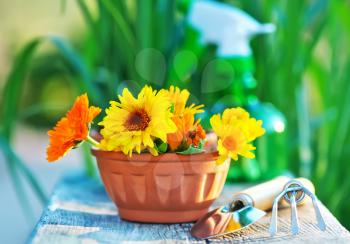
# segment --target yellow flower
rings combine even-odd
[[[189,145],[198,146],[200,140],[205,139],[205,133],[203,129],[200,124],[199,125],[200,120],[195,121],[195,114],[203,112],[204,105],[199,105],[191,104],[190,106],[186,107],[190,93],[185,89],[181,90],[177,87],[172,86],[167,90],[161,90],[161,92],[168,96],[172,104],[173,112],[174,114],[172,118],[177,127],[176,132],[168,134],[167,139],[169,146],[172,151],[176,151],[179,147],[184,145],[188,147]]]
[[[104,127],[101,131],[103,138],[100,146],[103,150],[114,151],[120,151],[131,156],[134,150],[139,153],[144,149],[148,149],[153,155],[159,154],[155,148],[154,140],[158,138],[165,142],[167,139],[167,134],[176,131],[176,127],[171,118],[173,116],[170,110],[171,104],[168,97],[161,93],[154,90],[149,86],[145,86],[141,91],[136,99],[127,88],[124,88],[122,95],[118,97],[120,102],[111,101],[111,106],[107,109],[105,118],[98,124]]]
[[[212,116],[210,120],[211,125],[214,131],[218,137],[218,145],[217,149],[220,156],[217,162],[220,163],[224,162],[228,157],[232,158],[234,160],[238,160],[238,154],[247,158],[253,158],[256,156],[250,151],[255,150],[255,147],[250,143],[258,137],[262,136],[266,132],[262,127],[262,121],[251,118],[248,112],[241,108],[231,108],[224,111],[222,117],[218,114]]]
[[[172,86],[167,90],[163,89],[159,92],[166,94],[165,95],[169,97],[170,100],[173,105],[173,109],[174,115],[179,115],[183,116],[186,113],[190,113],[194,115],[198,113],[201,113],[205,111],[203,109],[204,105],[199,105],[191,104],[190,106],[186,107],[187,102],[190,95],[189,91],[186,89],[181,90],[177,87]]]

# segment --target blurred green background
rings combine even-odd
[[[268,0],[239,0],[224,1],[243,10],[262,23],[272,23],[276,25],[276,33],[257,36],[252,39],[253,59],[237,64],[239,68],[234,70],[235,78],[222,76],[219,64],[210,75],[212,62],[222,62],[215,55],[217,47],[214,43],[203,45],[198,44],[198,32],[188,26],[186,21],[192,2],[184,0],[140,0],[60,1],[52,3],[41,1],[29,4],[18,0],[9,2],[1,1],[0,46],[0,90],[1,94],[0,113],[0,145],[5,157],[1,164],[6,165],[6,173],[11,179],[18,198],[26,212],[31,211],[26,204],[28,190],[44,205],[50,190],[38,175],[37,166],[27,163],[29,155],[17,151],[17,141],[29,147],[32,137],[21,137],[21,132],[28,124],[41,134],[67,110],[76,95],[86,91],[94,104],[103,107],[125,86],[136,91],[147,82],[156,88],[168,87],[171,83],[193,91],[193,100],[207,105],[208,111],[215,112],[226,106],[236,105],[244,106],[267,124],[275,117],[281,118],[283,129],[272,130],[258,142],[257,160],[240,162],[234,165],[229,180],[233,182],[242,181],[261,181],[282,173],[311,178],[316,186],[318,196],[327,206],[343,225],[350,229],[350,176],[350,166],[347,160],[350,154],[349,128],[350,118],[350,52],[347,46],[350,41],[350,1],[304,0]],[[232,85],[223,88],[218,92],[203,92],[203,82],[212,81],[217,79],[234,80]],[[84,169],[91,175],[95,174],[93,163],[86,149],[83,154]],[[31,155],[39,157],[34,147]]]

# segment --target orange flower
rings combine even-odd
[[[191,145],[195,146],[199,145],[200,140],[205,139],[206,135],[204,130],[199,123],[201,121],[197,120],[195,123],[194,119],[194,115],[190,113],[186,113],[182,116],[175,116],[172,118],[177,127],[177,131],[175,133],[171,133],[167,135],[167,141],[172,151],[176,150],[183,145],[183,146],[187,147]]]
[[[187,142],[188,145],[192,145],[197,146],[199,145],[200,141],[206,138],[206,134],[202,126],[196,122],[196,125],[194,125],[194,128],[188,132],[186,136]]]
[[[167,141],[172,151],[176,150],[181,144],[185,142],[185,135],[188,130],[189,130],[193,123],[192,118],[193,120],[193,116],[190,115],[192,114],[186,114],[183,116],[173,116],[172,121],[176,124],[177,128],[177,131],[173,133],[169,133],[167,136]]]
[[[199,120],[195,122],[194,116],[198,113],[205,112],[201,109],[205,106],[192,104],[186,107],[190,94],[187,89],[181,90],[177,87],[172,86],[167,90],[161,90],[161,92],[166,94],[169,98],[173,105],[173,115],[172,119],[177,127],[177,131],[173,133],[167,134],[167,141],[169,145],[171,150],[174,151],[187,147],[191,145],[198,146],[201,139],[204,139],[206,135],[203,129],[199,124]]]
[[[93,106],[89,107],[89,103],[87,95],[83,94],[77,98],[73,106],[66,116],[59,120],[53,130],[47,131],[50,138],[50,143],[47,149],[47,160],[50,162],[56,161],[81,142],[89,138],[89,130],[90,124],[95,117],[101,112],[101,109]]]

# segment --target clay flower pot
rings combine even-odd
[[[91,150],[97,159],[99,170],[107,192],[118,208],[120,217],[126,220],[142,222],[165,223],[191,222],[196,220],[207,212],[209,207],[220,194],[226,179],[229,167],[229,160],[218,166],[215,161],[217,157],[217,153],[206,153],[191,155],[180,155],[173,153],[167,153],[156,157],[149,154],[134,154],[131,158],[119,152],[110,152],[98,150]]]

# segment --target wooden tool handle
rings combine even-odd
[[[241,201],[244,203],[248,203],[244,200],[251,199],[253,206],[261,210],[268,210],[272,208],[273,202],[276,197],[283,191],[285,186],[287,182],[291,180],[289,177],[281,176],[274,179],[261,184],[255,186],[234,194],[234,201]],[[296,180],[300,181],[307,189],[314,193],[315,190],[313,184],[308,179],[304,178],[297,178]]]

